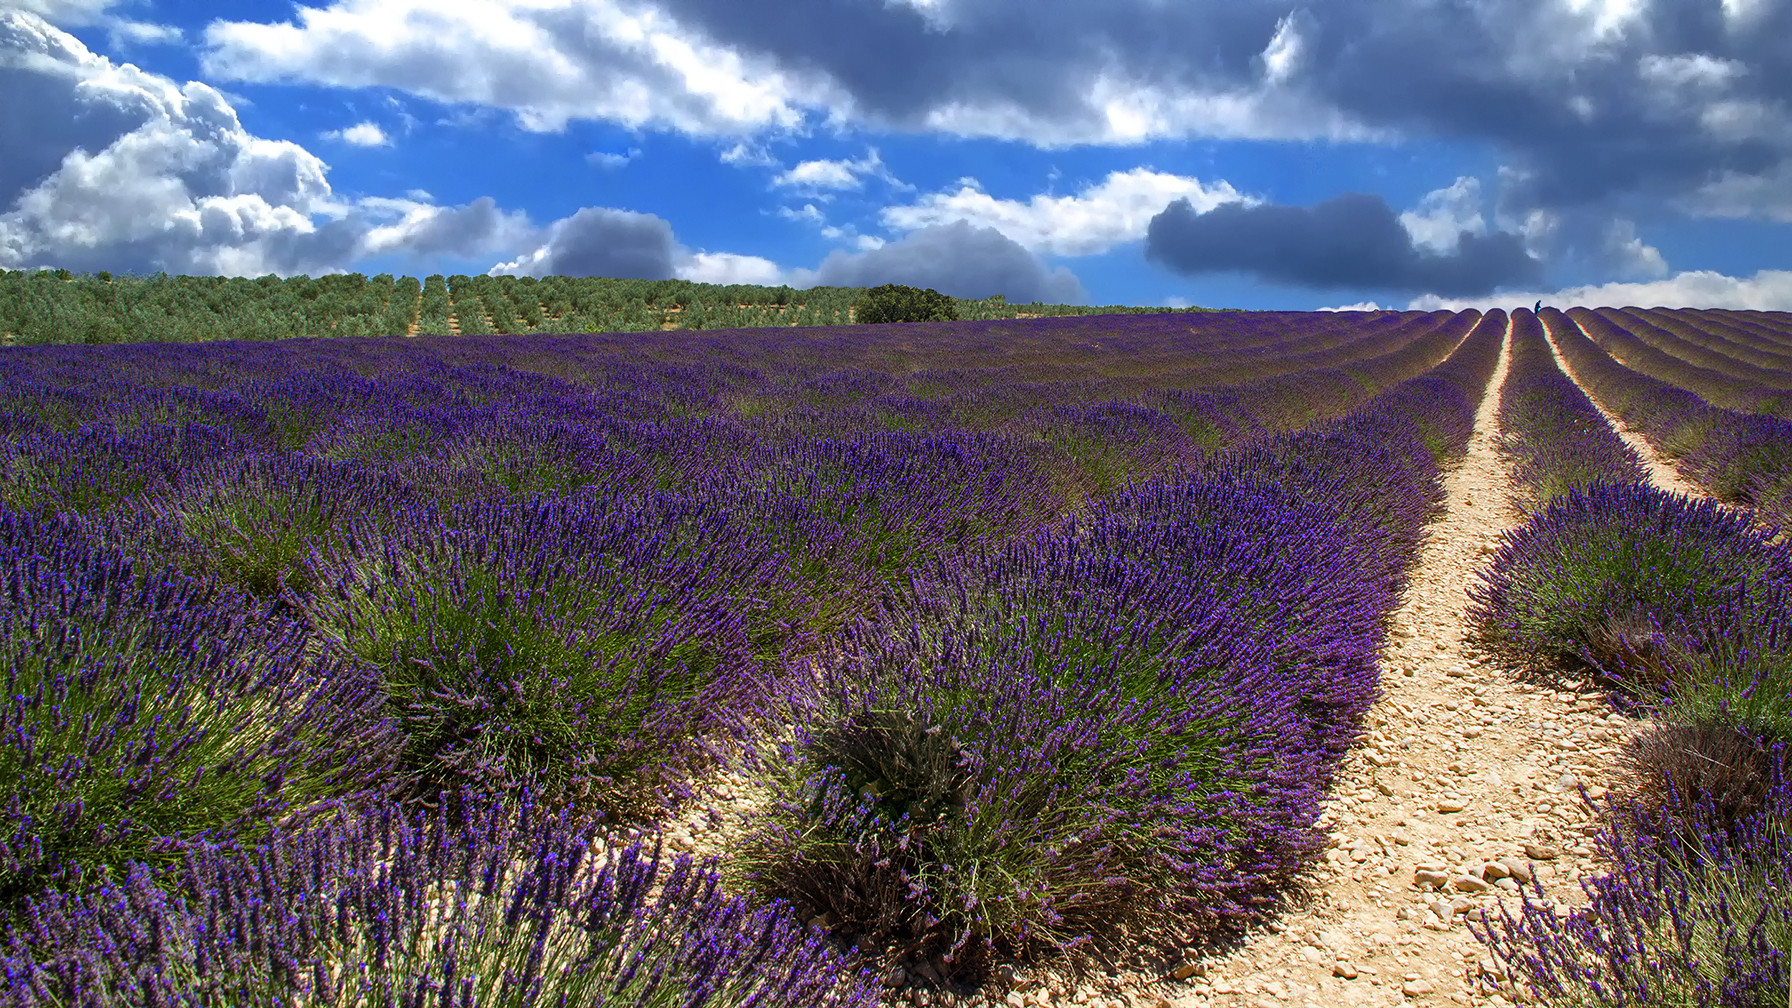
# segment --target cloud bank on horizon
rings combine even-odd
[[[0,22],[0,267],[244,275],[356,272],[563,274],[806,286],[899,283],[1016,301],[1280,308],[1631,304],[1792,310],[1792,0],[1492,0],[1476,4],[1115,0],[792,0],[770,7],[727,0],[472,0],[336,0],[314,8],[249,0],[206,22],[146,0],[13,0]]]

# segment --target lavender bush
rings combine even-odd
[[[579,422],[579,417],[544,404],[511,402],[456,411],[452,418],[452,431],[436,449],[443,467],[470,475],[513,497],[531,496],[562,497],[611,486],[671,488],[649,461],[615,445],[615,435],[598,426]]]
[[[451,421],[444,411],[412,406],[401,401],[376,399],[365,408],[339,418],[312,437],[304,447],[305,454],[328,461],[340,461],[371,469],[386,471],[401,470],[409,461],[435,454],[452,431]]]
[[[1315,839],[1317,755],[1283,743],[1309,732],[1294,712],[1300,694],[1295,679],[1249,651],[1222,668],[1176,657],[1176,643],[1130,635],[1102,615],[1141,595],[1182,603],[1171,586],[1142,584],[1150,568],[1130,563],[1064,603],[1088,609],[1088,620],[1037,612],[1005,624],[992,614],[962,613],[965,597],[929,597],[924,620],[907,631],[863,625],[850,656],[824,668],[794,740],[761,761],[778,796],[769,822],[729,868],[762,895],[788,898],[806,913],[825,914],[842,939],[889,960],[930,963],[958,982],[979,983],[1000,959],[1112,953],[1118,936],[1173,919],[1235,924],[1256,912]],[[1079,555],[1065,542],[1030,561],[1066,581]]]
[[[95,422],[71,432],[38,432],[0,447],[0,506],[46,516],[55,513],[104,516],[141,500],[143,495],[164,486],[183,466],[204,464],[244,449],[244,444],[222,429],[193,425],[182,426],[154,425],[121,435],[108,425]]]
[[[311,553],[305,571],[318,587],[306,607],[318,633],[334,647],[379,669],[395,718],[404,725],[403,764],[417,800],[429,803],[467,783],[502,791],[530,782],[548,802],[572,803],[616,817],[647,814],[685,795],[684,776],[710,758],[721,737],[742,731],[753,698],[765,690],[757,673],[778,655],[755,655],[749,617],[756,604],[738,586],[777,579],[778,557],[727,516],[695,502],[666,496],[624,507],[592,497],[529,504],[487,499],[443,509],[418,506],[398,514],[378,538],[351,532],[337,554]]]
[[[1657,692],[1673,675],[1665,651],[1665,636],[1696,628],[1719,634],[1735,633],[1738,626],[1709,625],[1723,612],[1743,613],[1759,609],[1775,587],[1792,579],[1792,554],[1747,513],[1724,509],[1709,499],[1688,497],[1641,484],[1600,484],[1560,496],[1519,528],[1505,534],[1499,549],[1471,593],[1470,615],[1488,647],[1566,672],[1591,671],[1626,687],[1629,694]]]
[[[1653,725],[1620,753],[1631,782],[1623,789],[1654,817],[1651,835],[1685,834],[1690,828],[1727,831],[1765,806],[1770,781],[1786,770],[1785,762],[1792,739],[1792,607],[1787,606],[1789,587],[1783,584],[1762,596],[1738,590],[1728,605],[1704,616],[1698,625],[1660,636],[1663,663],[1672,671]],[[1701,814],[1715,817],[1694,823]]]
[[[330,799],[382,787],[396,754],[396,726],[379,716],[385,698],[365,668],[318,657],[303,627],[232,590],[138,563],[91,543],[80,527],[0,510],[0,665],[6,672],[9,701],[0,712],[0,730],[13,742],[0,751],[0,779],[7,782],[0,829],[0,894],[9,900],[51,882],[72,885],[131,859],[164,863],[190,842],[248,837]]]
[[[1594,837],[1600,856],[1615,867],[1610,873],[1581,884],[1590,904],[1563,917],[1542,905],[1543,891],[1538,881],[1516,917],[1502,903],[1497,920],[1469,924],[1472,934],[1503,962],[1509,985],[1550,1006],[1662,1005],[1679,1008],[1776,1008],[1787,1003],[1792,943],[1792,799],[1783,773],[1771,778],[1767,805],[1728,830],[1702,829],[1665,839],[1653,836],[1649,812],[1608,798],[1604,816],[1609,824]],[[1709,808],[1695,822],[1717,818]]]
[[[850,619],[875,613],[885,592],[911,568],[935,556],[960,554],[1025,533],[1065,505],[1051,473],[1032,447],[1007,436],[989,434],[919,437],[894,432],[844,438],[791,437],[782,442],[777,460],[743,468],[734,480],[707,479],[699,492],[718,507],[732,511],[785,554],[786,583],[753,584],[754,597],[765,599],[799,635],[819,640],[839,631]]]
[[[714,870],[683,856],[667,866],[658,848],[611,847],[563,810],[547,815],[524,789],[516,802],[499,803],[468,792],[461,821],[442,810],[419,819],[388,803],[364,807],[297,832],[278,831],[253,849],[195,848],[160,876],[136,862],[123,877],[78,894],[47,893],[28,902],[26,926],[7,933],[0,1004],[28,1008],[68,1005],[348,1008],[366,1004],[515,1005],[598,1004],[648,1008],[871,1008],[877,989],[870,977],[778,906],[755,909],[721,892]]]
[[[1077,491],[1091,498],[1103,499],[1128,480],[1144,480],[1190,464],[1201,456],[1187,441],[1180,426],[1159,411],[1122,401],[1074,406],[1053,406],[1028,425],[1034,438],[1064,454],[1074,472]]]
[[[313,582],[303,563],[314,549],[330,555],[340,550],[351,527],[377,527],[407,496],[371,479],[355,464],[330,462],[302,455],[253,453],[182,468],[158,488],[144,495],[142,513],[164,526],[175,539],[166,549],[197,573],[208,575],[265,599],[309,595]]]

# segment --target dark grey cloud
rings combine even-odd
[[[1287,7],[1231,0],[1172,4],[1143,0],[1090,4],[1082,0],[968,0],[940,3],[944,26],[908,3],[843,3],[838,0],[784,0],[772,8],[723,0],[661,0],[659,7],[712,39],[771,56],[790,69],[822,72],[849,91],[862,114],[896,125],[919,126],[927,113],[949,102],[1003,103],[1032,117],[1066,117],[1095,129],[1102,112],[1088,103],[1090,83],[1116,53],[1124,54],[1124,70],[1165,82],[1245,78]]]
[[[654,215],[609,208],[586,207],[548,226],[545,242],[511,262],[494,267],[494,272],[536,276],[563,275],[659,280],[673,278],[678,249],[670,222]]]
[[[1591,19],[1608,5],[1526,0],[1442,4],[1420,0],[1344,0],[1296,9],[1282,0],[1111,0],[949,0],[927,14],[907,4],[785,0],[771,8],[729,0],[660,0],[660,7],[709,38],[774,57],[786,67],[823,73],[850,93],[856,111],[881,125],[923,129],[930,114],[951,106],[1011,110],[1015,117],[1099,137],[1109,122],[1090,85],[1101,71],[1174,94],[1266,94],[1263,51],[1285,22],[1293,56],[1274,93],[1307,99],[1369,129],[1491,144],[1517,169],[1507,207],[1634,212],[1661,209],[1663,197],[1687,194],[1725,175],[1757,177],[1792,164],[1792,137],[1785,98],[1792,90],[1792,3],[1780,0],[1721,5],[1714,0],[1656,0],[1638,5],[1635,19],[1595,38]],[[1704,58],[1722,78],[1676,83],[1674,63]],[[1712,114],[1741,113],[1730,125],[1713,126]]]
[[[1319,289],[1371,289],[1456,297],[1484,295],[1499,287],[1539,281],[1542,265],[1525,251],[1522,240],[1514,234],[1460,232],[1453,252],[1441,253],[1416,245],[1391,208],[1380,197],[1351,192],[1308,207],[1230,202],[1203,213],[1194,212],[1187,200],[1176,200],[1149,222],[1146,241],[1146,258],[1184,275],[1232,271],[1250,273],[1268,281]]]
[[[652,0],[635,21],[580,5],[501,11],[502,33],[453,9],[396,19],[341,6],[328,21],[280,26],[218,21],[207,27],[203,66],[220,77],[400,88],[439,99],[503,107],[548,129],[575,118],[604,119],[742,141],[796,128],[805,113],[874,129],[961,132],[1041,145],[1108,144],[1189,136],[1443,140],[1490,147],[1505,166],[1499,208],[1516,219],[1540,209],[1559,219],[1580,214],[1591,230],[1615,217],[1647,223],[1721,184],[1723,213],[1734,216],[1784,211],[1783,187],[1762,182],[1792,176],[1792,0],[1649,0],[1632,4],[1575,0],[1337,0],[1298,6],[1282,0],[785,0],[771,5],[728,0]],[[687,44],[720,75],[698,87],[668,53]]]
[[[950,224],[923,227],[880,247],[859,253],[831,252],[816,271],[794,271],[793,286],[872,286],[896,284],[933,289],[953,297],[978,298],[1001,294],[1011,302],[1083,303],[1088,297],[1078,278],[1066,268],[1048,269],[1040,259],[995,229],[970,225],[961,219]]]
[[[419,257],[442,255],[464,255],[468,249],[489,247],[509,238],[518,224],[515,213],[505,214],[491,196],[478,197],[461,208],[440,208],[424,221],[409,228],[405,236],[403,251]]]

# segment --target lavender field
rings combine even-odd
[[[1526,911],[1482,932],[1545,1004],[1786,1004],[1792,901],[1761,897],[1788,880],[1786,742],[1792,731],[1792,550],[1778,527],[1792,508],[1792,319],[1763,312],[1575,309],[1565,312],[1181,313],[616,333],[378,336],[0,347],[0,639],[8,681],[0,882],[5,1005],[419,1005],[840,1006],[961,997],[1001,1004],[1013,964],[1087,972],[1149,947],[1224,943],[1278,916],[1324,848],[1321,806],[1380,693],[1392,616],[1489,394],[1528,520],[1481,571],[1475,612],[1486,648],[1543,676],[1597,676],[1625,709],[1659,713],[1662,735],[1636,759],[1664,784],[1608,806],[1613,871],[1584,915]],[[676,855],[662,844],[664,823],[716,802],[720,780],[743,781],[761,798],[723,848]],[[1695,500],[1657,491],[1589,393],[1711,496]]]

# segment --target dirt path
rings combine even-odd
[[[1546,340],[1561,370],[1585,392],[1588,398],[1624,440],[1642,459],[1649,470],[1651,480],[1657,487],[1694,496],[1703,496],[1703,491],[1685,480],[1672,465],[1668,464],[1640,433],[1628,426],[1602,402],[1589,385],[1580,379],[1570,367],[1556,344],[1554,331],[1545,321]]]
[[[1053,999],[1049,990],[1023,990],[1005,999],[1008,1005],[1080,1004],[1159,1008],[1429,1004],[1498,1005],[1509,1002],[1472,986],[1470,974],[1499,970],[1465,926],[1465,916],[1502,900],[1517,913],[1516,880],[1534,871],[1559,912],[1587,902],[1575,880],[1597,871],[1587,837],[1591,820],[1574,787],[1579,781],[1597,798],[1620,741],[1637,730],[1641,723],[1606,712],[1602,694],[1561,692],[1532,684],[1467,644],[1467,588],[1503,533],[1522,519],[1508,504],[1509,471],[1495,444],[1495,414],[1509,359],[1509,333],[1464,462],[1447,476],[1447,512],[1430,527],[1419,565],[1396,615],[1381,699],[1368,715],[1369,736],[1346,758],[1323,819],[1334,843],[1310,881],[1311,900],[1249,938],[1232,954],[1183,965],[1161,983],[1122,975],[1115,983]]]

